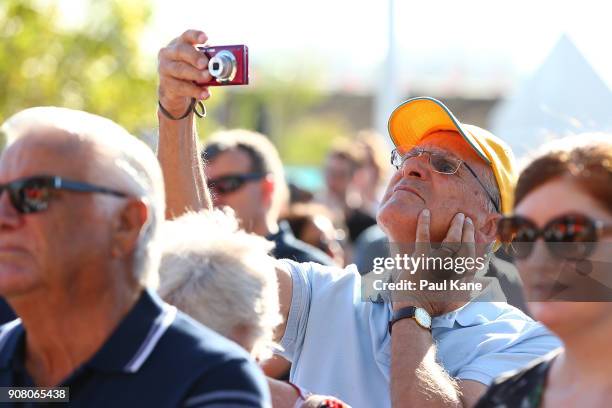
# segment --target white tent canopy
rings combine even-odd
[[[549,56],[530,78],[523,82],[509,98],[496,106],[490,117],[490,127],[494,133],[509,143],[517,156],[521,156],[528,151],[533,149],[546,140],[571,134],[593,131],[612,131],[612,92],[569,38],[563,35],[553,49]]]

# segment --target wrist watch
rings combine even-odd
[[[391,333],[393,324],[400,320],[408,318],[413,318],[417,323],[421,327],[430,331],[431,331],[431,324],[432,320],[430,315],[425,309],[418,307],[412,306],[408,306],[400,309],[394,312],[391,319],[388,324],[389,335]]]

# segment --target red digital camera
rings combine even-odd
[[[209,58],[208,69],[213,78],[210,82],[198,83],[201,86],[217,86],[244,85],[249,83],[248,54],[248,47],[244,45],[227,45],[225,46],[198,46],[197,49]]]

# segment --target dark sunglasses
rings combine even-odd
[[[405,161],[413,157],[419,157],[424,154],[428,154],[430,167],[436,172],[441,174],[450,175],[455,174],[463,163],[467,169],[476,180],[490,199],[498,213],[500,212],[499,205],[491,193],[487,189],[481,181],[475,172],[467,163],[462,160],[442,154],[421,149],[414,149],[404,154],[402,154],[397,148],[392,151],[391,158],[391,164],[398,170],[402,167]]]
[[[519,216],[504,217],[498,222],[497,237],[503,243],[510,244],[508,253],[519,259],[524,259],[530,256],[536,240],[541,237],[546,243],[548,250],[556,256],[564,259],[577,260],[585,259],[593,252],[599,239],[604,235],[612,232],[612,224],[605,224],[601,221],[592,219],[584,215],[578,214],[566,214],[550,220],[541,230],[536,226],[534,222],[527,218]]]
[[[67,180],[57,176],[35,176],[17,180],[4,184],[0,184],[0,196],[5,191],[8,193],[10,201],[13,206],[19,213],[24,214],[34,213],[46,210],[51,200],[53,190],[65,190],[77,192],[82,192],[99,193],[113,195],[119,197],[128,197],[127,194],[111,189],[77,181]]]
[[[245,174],[238,174],[228,175],[213,179],[209,179],[207,183],[208,187],[213,193],[220,194],[226,194],[234,192],[241,188],[246,183],[250,181],[259,180],[267,176],[265,173],[247,173]]]

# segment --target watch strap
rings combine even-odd
[[[388,324],[388,329],[390,336],[392,333],[392,326],[398,321],[409,318],[414,318],[416,314],[417,307],[413,306],[408,306],[395,311],[394,311],[391,319]],[[417,322],[418,326],[431,331],[431,328],[427,328],[423,326]]]

